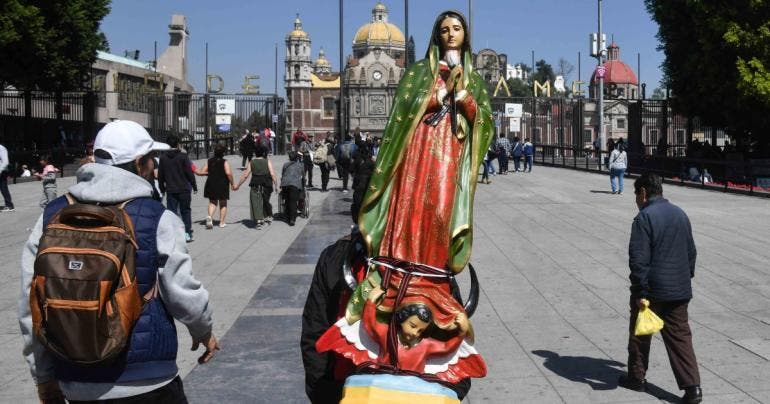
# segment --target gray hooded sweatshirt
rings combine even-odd
[[[167,210],[161,216],[157,230],[157,248],[160,258],[166,257],[165,266],[159,268],[159,296],[170,314],[186,326],[194,340],[202,338],[212,331],[212,319],[208,293],[192,273],[192,260],[188,252],[185,240],[184,225],[176,215]],[[76,173],[77,183],[68,190],[80,202],[100,202],[108,204],[115,204],[135,198],[152,196],[152,186],[148,181],[123,169],[106,165],[93,163],[82,166]],[[41,214],[22,252],[22,278],[21,293],[18,303],[18,316],[24,342],[23,353],[30,367],[33,379],[39,384],[55,379],[51,354],[39,344],[32,331],[32,322],[29,303],[29,291],[34,270],[34,263],[43,229],[43,218]],[[69,400],[102,400],[134,396],[157,389],[173,381],[173,377],[166,379],[153,379],[120,384],[98,383],[60,382],[60,387]]]

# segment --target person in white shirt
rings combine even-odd
[[[8,170],[9,164],[9,159],[7,150],[4,146],[0,144],[0,191],[4,199],[4,206],[0,208],[0,212],[14,212],[14,207],[7,183],[10,174]]]
[[[610,179],[612,194],[616,194],[621,195],[623,192],[623,179],[628,163],[625,143],[622,138],[619,139],[609,157],[609,161]],[[618,185],[616,189],[616,180],[617,178]]]

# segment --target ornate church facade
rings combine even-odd
[[[333,72],[331,65],[326,59],[322,47],[317,58],[313,63],[311,56],[311,38],[303,29],[298,15],[295,21],[294,28],[286,37],[285,84],[287,99],[287,130],[293,132],[300,128],[307,134],[325,136],[326,132],[336,133],[337,129],[337,113],[340,85],[345,85],[345,98],[343,103],[346,133],[358,128],[375,136],[381,136],[388,118],[398,83],[404,73],[406,54],[405,37],[399,28],[388,21],[388,9],[378,1],[372,10],[371,20],[356,31],[352,46],[352,54],[348,56],[343,73]]]

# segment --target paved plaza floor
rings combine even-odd
[[[650,391],[642,394],[615,387],[617,377],[625,371],[629,311],[627,249],[631,223],[636,211],[631,180],[627,180],[623,196],[611,195],[607,176],[556,168],[536,167],[532,173],[493,177],[490,185],[479,184],[476,196],[473,258],[480,280],[482,293],[477,312],[472,319],[477,337],[476,346],[488,363],[489,376],[474,381],[467,403],[616,403],[675,402],[679,395],[660,337],[653,341],[649,373]],[[180,370],[191,403],[299,403],[306,402],[299,345],[300,315],[317,256],[324,247],[349,231],[351,194],[339,193],[340,181],[332,178],[330,193],[311,192],[311,218],[298,220],[295,228],[278,221],[260,231],[248,226],[248,188],[232,193],[227,228],[204,230],[205,202],[201,195],[193,196],[194,242],[189,244],[196,275],[210,291],[217,335],[221,337],[222,349],[211,364],[196,365],[197,354],[189,351],[190,337],[180,325]],[[664,184],[664,195],[689,213],[698,253],[690,315],[706,403],[770,402],[770,200]],[[21,340],[16,319],[21,247],[41,210],[36,206],[42,192],[39,182],[11,185],[17,212],[0,215],[0,254],[4,276],[0,281],[0,340],[6,347],[0,355],[4,371],[0,375],[0,402],[35,402],[35,390],[21,354]],[[59,179],[60,193],[73,183],[73,178]],[[467,292],[467,274],[461,274],[461,284]],[[314,183],[320,183],[320,172],[316,169]]]

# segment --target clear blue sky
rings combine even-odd
[[[205,42],[209,42],[209,73],[221,76],[225,82],[225,92],[239,92],[245,75],[259,74],[262,93],[272,93],[274,88],[274,45],[279,44],[278,67],[278,93],[283,95],[284,43],[286,34],[292,30],[295,14],[300,13],[304,30],[310,34],[314,60],[322,45],[335,71],[339,71],[338,0],[227,0],[213,1],[191,0],[113,0],[111,13],[103,20],[102,27],[109,41],[112,53],[123,55],[123,50],[140,49],[142,60],[153,60],[153,43],[158,40],[158,55],[168,44],[167,26],[173,13],[187,15],[190,37],[188,52],[189,79],[197,91],[204,90]],[[567,59],[576,67],[568,81],[576,79],[578,52],[582,52],[582,79],[587,82],[596,61],[588,56],[588,34],[597,30],[597,0],[473,0],[473,51],[488,47],[507,55],[510,64],[520,61],[530,64],[532,49],[537,60],[542,58],[554,66],[561,56]],[[612,35],[621,48],[621,58],[637,71],[637,53],[641,53],[641,82],[647,83],[648,95],[659,85],[663,55],[657,49],[657,24],[650,19],[641,0],[603,0],[603,29],[610,42]],[[410,0],[409,34],[415,38],[417,59],[423,56],[433,20],[439,12],[448,9],[456,9],[468,15],[468,0]],[[371,19],[371,11],[377,0],[344,0],[344,56],[349,55],[356,30]],[[383,0],[389,11],[389,21],[404,29],[404,0]]]

